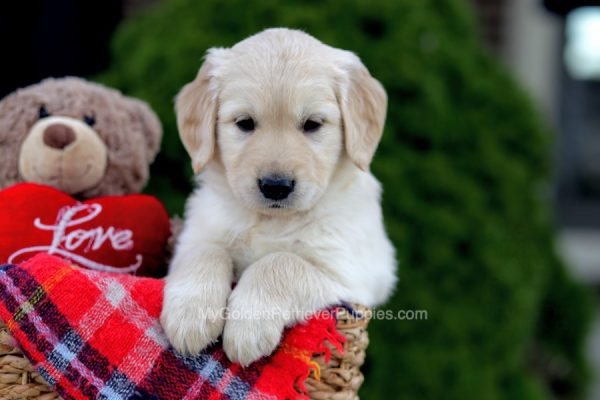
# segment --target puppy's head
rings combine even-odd
[[[358,168],[367,170],[382,133],[387,103],[385,91],[353,53],[327,46],[303,32],[285,29],[269,29],[239,43],[230,49],[216,48],[210,50],[194,81],[186,85],[176,98],[178,128],[183,142],[192,159],[193,168],[197,174],[210,162],[217,162],[223,167],[229,187],[237,199],[247,207],[268,214],[288,213],[310,209],[326,190],[342,157],[349,157]]]

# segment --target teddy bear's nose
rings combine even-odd
[[[62,150],[70,144],[75,141],[76,137],[75,132],[69,127],[65,125],[61,124],[52,124],[45,129],[43,136],[43,140],[46,145],[52,148]]]

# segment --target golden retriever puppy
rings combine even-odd
[[[166,282],[161,320],[167,336],[176,350],[184,354],[196,354],[223,335],[224,350],[230,359],[246,365],[272,352],[279,342],[284,328],[325,307],[345,301],[373,306],[386,301],[396,283],[394,249],[385,233],[380,205],[380,185],[368,169],[383,130],[387,103],[386,92],[353,53],[327,46],[304,32],[280,28],[263,31],[229,48],[211,48],[194,81],[186,85],[177,96],[176,107],[179,132],[198,178],[199,186],[188,201],[183,230],[177,244]]]

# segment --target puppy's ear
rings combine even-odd
[[[339,99],[342,116],[346,151],[353,162],[362,170],[367,170],[375,152],[383,132],[387,107],[387,95],[382,85],[370,75],[367,69],[356,56],[352,55],[352,62],[345,69],[348,75]]]
[[[178,130],[182,141],[191,158],[194,172],[198,174],[214,155],[216,138],[216,123],[218,107],[217,102],[217,96],[211,81],[212,62],[207,58],[194,80],[183,87],[176,98],[176,109]]]

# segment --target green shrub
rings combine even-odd
[[[163,199],[171,212],[181,212],[184,199],[190,190],[190,164],[176,133],[172,100],[179,88],[194,77],[207,47],[229,46],[251,34],[273,25],[303,29],[329,44],[356,52],[389,92],[389,111],[386,130],[372,169],[385,186],[384,207],[389,232],[397,247],[400,264],[400,284],[388,307],[392,310],[420,309],[429,312],[427,321],[373,321],[363,399],[508,399],[581,398],[587,375],[581,349],[590,309],[588,294],[570,281],[554,252],[552,228],[544,198],[550,138],[525,96],[499,64],[484,51],[475,33],[472,15],[460,0],[347,0],[311,1],[172,0],[122,25],[114,41],[113,66],[99,79],[128,93],[148,100],[158,112],[166,128],[162,154],[153,168],[149,191]]]

